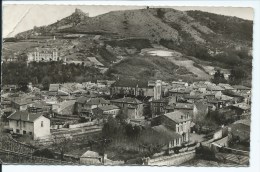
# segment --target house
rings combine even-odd
[[[154,97],[155,99],[159,99],[161,98],[162,90],[162,82],[159,80],[156,81],[154,86],[149,83],[145,81],[134,80],[128,79],[121,79],[112,84],[110,90],[110,94],[111,96],[116,95],[133,96]]]
[[[178,101],[184,97],[185,96],[191,95],[190,94],[191,90],[190,89],[181,87],[182,88],[177,88],[169,90],[169,96],[176,97],[176,101]]]
[[[241,85],[233,85],[233,86],[237,93],[238,92],[246,90],[248,91],[252,89],[251,88]]]
[[[179,146],[181,146],[182,142],[182,135],[177,133],[173,130],[170,128],[163,125],[160,125],[152,127],[152,130],[156,132],[158,135],[159,136],[158,139],[165,140],[167,150],[168,149],[169,149]]]
[[[47,102],[41,101],[38,101],[34,102],[29,108],[28,106],[28,111],[33,113],[44,112],[50,112],[52,108],[52,105],[50,104],[45,103]]]
[[[166,106],[167,106],[169,101],[168,98],[163,98],[156,100],[152,99],[151,103],[150,101],[150,106],[152,114],[152,118],[153,117],[163,114],[165,111]]]
[[[247,120],[239,120],[228,126],[228,129],[233,138],[243,142],[250,142],[250,120],[246,119]]]
[[[198,95],[192,94],[194,95],[185,95],[183,96],[183,100],[190,103],[194,103],[204,98],[203,97],[202,95]]]
[[[103,163],[103,156],[99,155],[99,153],[92,151],[89,150],[85,152],[80,158],[80,164],[89,165],[102,165]]]
[[[91,114],[93,109],[98,107],[105,106],[109,105],[110,103],[109,101],[104,99],[105,98],[93,97],[88,97],[82,96],[78,98],[77,99],[75,103],[75,113],[78,114],[90,112]]]
[[[19,111],[22,111],[27,110],[28,107],[32,106],[33,102],[34,103],[32,100],[25,98],[19,98],[21,97],[17,98],[11,99],[11,107]]]
[[[217,85],[221,87],[225,90],[229,90],[233,91],[236,89],[234,88],[230,85],[228,84],[220,83]]]
[[[128,118],[131,119],[138,119],[143,118],[143,103],[137,99],[135,98],[127,97],[125,97],[123,98],[109,101],[112,102],[110,103],[117,106],[121,108],[122,112],[123,113],[127,114]]]
[[[28,135],[33,137],[33,139],[44,138],[50,136],[50,119],[46,118],[42,113],[31,113],[27,111],[16,111],[8,117],[9,122],[9,126],[13,131],[15,133],[24,135]]]
[[[235,104],[229,106],[230,109],[235,111],[237,115],[238,118],[242,118],[242,116],[244,116],[243,118],[246,116],[248,116],[251,109],[251,106],[245,103],[239,103]]]
[[[73,115],[74,111],[74,107],[76,100],[68,100],[66,101],[65,101],[55,104],[52,105],[52,109],[55,114],[64,115]]]
[[[191,124],[191,118],[186,114],[180,111],[175,111],[173,112],[167,113],[163,115],[153,118],[152,121],[151,125],[154,126],[163,125],[172,129],[173,131],[182,136],[181,139],[181,143],[183,142],[187,142],[189,141],[189,137]]]
[[[174,108],[176,104],[176,100],[175,97],[168,97],[166,98],[162,98],[157,100],[153,99],[150,102],[150,106],[152,114],[152,117],[154,117],[165,113],[166,112],[172,111],[170,109]],[[170,111],[167,111],[168,110]]]
[[[116,117],[120,112],[120,108],[118,106],[112,105],[104,105],[106,106],[101,106],[94,109],[93,108],[94,115],[99,115],[104,116],[113,115],[111,116]]]
[[[194,104],[192,103],[176,103],[175,109],[176,111],[180,111],[187,115],[191,118],[192,118],[193,114],[193,112]]]

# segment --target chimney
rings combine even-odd
[[[27,120],[29,121],[30,119],[29,114],[28,112]]]

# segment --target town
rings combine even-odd
[[[8,157],[1,153],[0,159],[16,162],[37,162],[41,157],[43,162],[57,162],[66,163],[104,165],[138,164],[149,165],[179,165],[191,160],[206,161],[205,157],[210,160],[211,165],[220,164],[231,164],[248,165],[249,161],[251,88],[240,85],[217,84],[207,81],[201,81],[190,83],[179,81],[166,82],[159,80],[145,82],[119,79],[120,80],[97,80],[97,82],[51,84],[46,92],[29,83],[27,92],[18,91],[17,85],[6,85],[2,87],[1,102],[1,133],[0,150],[8,154]],[[14,153],[13,159],[10,152]]]
[[[3,40],[1,91],[0,137],[0,163],[15,164],[88,165],[127,165],[160,166],[193,166],[228,167],[249,166],[252,81],[252,53],[253,21],[231,16],[222,15],[196,10],[183,11],[172,8],[161,8],[141,7],[137,9],[127,9],[120,7],[92,15],[93,6],[67,6],[68,11],[62,6],[55,5],[51,11],[48,7],[28,8],[28,16],[34,16],[44,9],[44,16],[40,18],[42,26],[32,22],[29,31],[26,22],[12,32],[8,31]],[[61,16],[55,18],[51,15],[54,11]],[[53,17],[52,23],[47,20]],[[14,13],[10,7],[9,12]],[[33,21],[29,18],[24,20]]]

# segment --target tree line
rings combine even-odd
[[[104,77],[99,71],[99,70],[93,67],[86,66],[78,64],[66,64],[66,65],[61,62],[33,62],[28,64],[25,62],[15,62],[5,63],[5,61],[2,65],[2,84],[5,85],[10,84],[21,85],[25,85],[31,82],[34,84],[43,84],[47,88],[49,83],[56,83],[75,82],[79,82],[94,81],[97,79],[103,79]],[[47,82],[47,87],[46,85]]]

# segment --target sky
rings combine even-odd
[[[42,26],[51,24],[63,18],[68,16],[74,12],[76,7],[89,14],[90,18],[91,17],[106,13],[111,11],[126,10],[147,8],[144,6],[105,6],[97,5],[99,6],[79,5],[33,5],[25,4],[27,5],[19,4],[14,5],[6,4],[3,7],[3,37],[12,37],[21,32],[31,29],[35,26]],[[240,7],[187,7],[189,6],[182,7],[166,7],[168,8],[172,8],[183,11],[190,10],[199,10],[218,14],[230,16],[234,16],[245,19],[249,20],[253,20],[254,12],[252,8]]]

